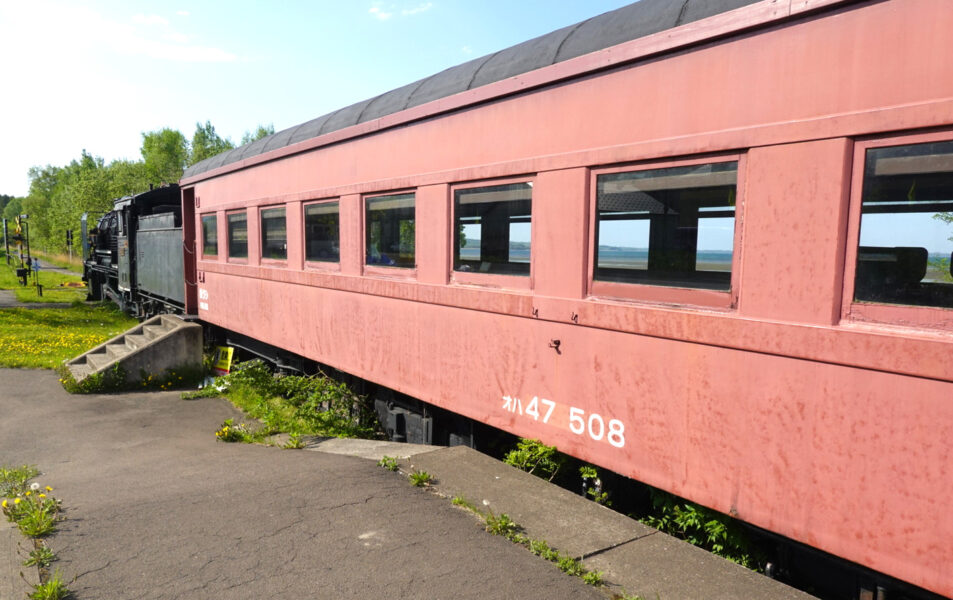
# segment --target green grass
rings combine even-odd
[[[0,289],[9,290],[14,290],[17,300],[21,302],[58,303],[84,300],[86,296],[86,287],[71,287],[64,285],[70,283],[75,284],[82,283],[81,275],[71,275],[46,271],[42,267],[37,276],[40,284],[43,288],[43,295],[39,297],[33,272],[29,277],[27,286],[21,285],[21,280],[16,277],[16,269],[15,262],[11,257],[11,264],[7,266],[4,254],[0,251]],[[41,258],[41,265],[51,264]]]
[[[38,295],[37,288],[32,277],[28,286],[21,286],[17,283],[17,287],[13,288],[18,301],[30,303],[69,303],[85,300],[87,293],[86,287],[70,287],[62,284],[70,282],[81,282],[81,277],[43,271],[41,270],[38,277],[42,290],[42,296]]]
[[[64,360],[72,358],[121,333],[136,324],[136,320],[121,313],[111,304],[93,305],[75,304],[70,308],[47,309],[12,308],[0,310],[0,367],[27,368],[55,368]]]
[[[68,269],[80,275],[83,273],[82,252],[82,247],[79,246],[74,249],[74,253],[71,262],[68,254],[51,254],[43,252],[35,251],[33,255],[41,259],[43,266],[51,264],[58,267]]]
[[[378,437],[377,421],[372,406],[366,399],[353,393],[346,385],[323,376],[275,376],[263,361],[255,359],[235,365],[230,374],[216,379],[216,384],[197,391],[184,394],[185,399],[209,396],[225,397],[248,416],[262,422],[261,426],[250,429],[226,421],[215,434],[220,441],[264,442],[271,436],[282,433],[331,437],[353,437],[373,439]]]

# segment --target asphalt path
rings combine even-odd
[[[49,543],[60,558],[53,566],[61,570],[78,600],[204,598],[521,598],[606,598],[603,594],[508,541],[485,533],[472,516],[427,491],[411,487],[405,478],[377,467],[372,461],[348,456],[216,442],[214,432],[224,419],[238,415],[228,402],[216,399],[185,401],[175,392],[72,396],[63,391],[52,371],[0,370],[0,465],[33,464],[41,470],[40,484],[54,486],[54,494],[63,500],[66,519]]]

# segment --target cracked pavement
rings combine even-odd
[[[363,458],[216,442],[214,432],[224,419],[238,415],[231,405],[219,399],[181,400],[177,392],[76,396],[66,394],[51,371],[0,370],[0,464],[34,464],[41,470],[40,483],[55,487],[55,496],[63,500],[66,519],[49,543],[61,559],[53,565],[62,571],[77,599],[268,598],[606,598],[603,594],[504,539],[486,534],[471,515]]]

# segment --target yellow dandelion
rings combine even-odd
[[[14,501],[15,506],[21,502],[21,498],[15,498]]]
[[[41,498],[46,498],[46,494],[40,493],[39,496]]]
[[[4,499],[0,505],[4,509],[8,507],[8,500]]]
[[[46,491],[53,491],[53,488],[49,486],[45,486]]]

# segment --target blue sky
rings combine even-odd
[[[237,142],[244,132],[272,123],[277,131],[432,74],[446,68],[628,4],[631,0],[529,0],[299,1],[268,2],[229,1],[3,0],[0,6],[0,72],[4,142],[0,147],[0,193],[21,196],[28,191],[27,169],[36,165],[65,165],[85,150],[106,160],[140,158],[141,133],[169,126],[191,138],[196,122],[210,120],[220,134]]]

